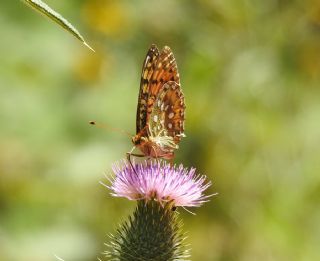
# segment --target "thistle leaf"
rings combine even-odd
[[[48,17],[52,20],[70,33],[79,40],[87,47],[91,50],[94,51],[91,46],[88,45],[81,34],[79,32],[72,24],[57,12],[47,5],[47,4],[40,0],[21,0],[25,3],[42,14]]]

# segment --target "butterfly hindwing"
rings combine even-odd
[[[149,122],[150,128],[154,136],[158,135],[172,137],[172,141],[177,144],[184,135],[184,129],[185,109],[184,96],[179,85],[176,82],[170,81],[165,83],[159,91],[159,93],[153,107]]]

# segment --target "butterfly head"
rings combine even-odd
[[[135,146],[138,146],[141,142],[141,136],[140,135],[136,135],[132,137],[132,141]]]

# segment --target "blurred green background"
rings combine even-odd
[[[135,134],[135,114],[142,62],[151,43],[170,46],[174,52],[178,65],[187,106],[186,135],[177,153],[176,162],[183,162],[185,166],[193,166],[214,182],[208,193],[220,193],[200,208],[195,210],[196,217],[180,209],[192,250],[192,261],[206,260],[320,260],[320,73],[320,1],[272,1],[209,1],[115,1],[93,0],[46,1],[77,27],[97,52],[93,54],[69,34],[47,19],[37,14],[18,1],[1,1],[0,8],[0,250],[0,261],[40,261],[55,260],[54,253],[68,261],[82,261],[93,260],[105,249],[104,242],[108,241],[107,234],[114,232],[119,222],[131,213],[136,203],[124,199],[111,197],[108,190],[98,183],[111,173],[111,164],[121,159],[132,146],[129,138],[121,134],[88,126],[88,120],[96,120]]]

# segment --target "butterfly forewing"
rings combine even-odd
[[[176,62],[172,52],[170,48],[166,46],[162,49],[161,54],[155,45],[152,45],[148,51],[147,55],[145,59],[142,71],[138,103],[136,125],[136,130],[138,134],[146,125],[149,120],[153,107],[153,105],[158,95],[159,91],[164,84],[169,81],[175,81],[179,86],[180,82],[179,75]]]
[[[150,92],[150,86],[151,78],[155,70],[158,56],[159,56],[159,52],[158,48],[154,45],[152,45],[149,49],[145,59],[143,65],[140,84],[140,89],[138,99],[137,113],[136,120],[136,133],[137,133],[142,129],[144,128],[146,124],[147,106],[148,99]]]
[[[177,83],[178,85],[180,84],[180,80],[176,62],[173,54],[171,50],[168,46],[165,46],[162,50],[158,59],[157,60],[156,68],[152,76],[151,81],[150,95],[153,96],[157,96],[160,89],[163,85],[164,84],[169,81],[173,81]]]

